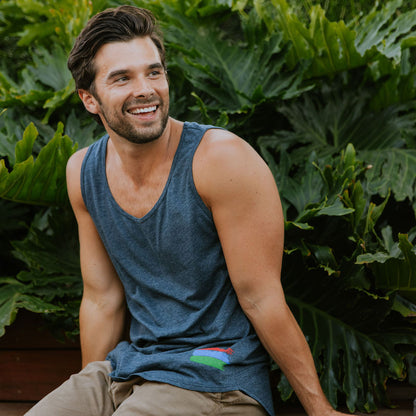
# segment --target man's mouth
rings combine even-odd
[[[152,105],[152,106],[136,108],[133,108],[126,111],[129,113],[135,115],[150,113],[156,111],[158,107],[157,105]]]

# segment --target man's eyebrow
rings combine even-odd
[[[161,63],[157,62],[158,63],[154,63],[148,66],[150,67],[147,68],[152,69],[163,69],[163,65]]]
[[[116,78],[118,76],[127,74],[130,71],[127,69],[117,69],[119,70],[115,70],[109,73],[106,78],[109,80]]]
[[[113,79],[119,76],[128,74],[131,71],[128,69],[118,69],[111,72],[107,75],[106,79],[109,80]],[[157,62],[156,63],[150,64],[148,67],[148,69],[163,69],[163,65],[161,63]]]

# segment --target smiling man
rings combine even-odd
[[[129,5],[101,12],[92,18],[77,39],[68,61],[81,99],[86,109],[105,126],[107,134],[88,148],[80,150],[70,158],[67,168],[68,192],[79,227],[81,267],[84,289],[80,312],[80,328],[83,369],[46,397],[26,414],[32,416],[121,416],[274,415],[268,372],[270,355],[285,373],[310,416],[333,416],[341,414],[332,409],[322,392],[308,345],[286,303],[280,280],[283,243],[283,215],[275,181],[266,164],[244,140],[223,129],[175,120],[169,116],[169,88],[166,75],[165,52],[152,13]],[[127,313],[130,327],[129,340],[123,340]]]
[[[83,89],[79,90],[80,96],[86,106],[87,110],[95,114],[100,114],[103,123],[108,133],[128,140],[135,144],[144,143],[158,139],[165,130],[169,117],[169,92],[165,69],[160,60],[158,49],[149,37],[138,37],[121,45],[117,42],[105,44],[97,53],[94,59],[95,68],[100,68],[95,77],[93,93]],[[136,59],[138,50],[142,51],[140,62]],[[131,87],[135,89],[135,93],[130,94]]]

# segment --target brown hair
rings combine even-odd
[[[142,37],[149,36],[152,40],[158,49],[162,65],[166,70],[165,55],[165,50],[163,44],[162,36],[157,26],[153,14],[148,10],[131,6],[124,5],[116,8],[107,9],[97,14],[89,20],[87,24],[77,38],[68,59],[68,67],[71,72],[75,82],[77,90],[84,89],[89,91],[95,96],[94,86],[94,82],[96,71],[94,64],[94,58],[99,49],[105,44],[113,42],[128,41],[138,37]]]

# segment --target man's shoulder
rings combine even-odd
[[[250,157],[258,157],[257,153],[247,141],[230,131],[222,128],[211,127],[207,130],[201,143],[200,148],[198,151],[200,155],[204,157],[204,159],[210,159],[210,163],[216,161],[221,164],[224,162],[233,163],[233,161],[238,162],[241,158]]]
[[[78,150],[73,154],[71,156],[68,160],[67,165],[67,174],[73,172],[74,170],[78,173],[81,169],[81,167],[87,153],[95,148],[96,148],[101,144],[107,140],[108,136],[106,135],[105,135],[90,145],[85,147]]]
[[[71,156],[68,160],[67,165],[67,175],[70,174],[80,171],[82,163],[89,148],[89,146],[78,150],[73,154]]]
[[[195,155],[193,167],[194,181],[197,189],[207,206],[212,206],[214,199],[218,199],[215,195],[220,194],[220,198],[227,193],[235,192],[235,189],[241,190],[247,187],[250,182],[255,178],[262,177],[269,170],[264,161],[251,145],[245,140],[231,132],[226,130],[222,130],[212,129],[207,131]]]

